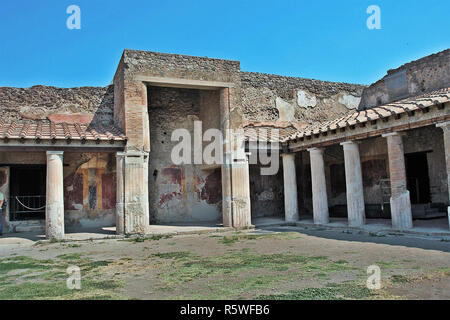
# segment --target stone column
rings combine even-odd
[[[221,170],[222,180],[222,204],[223,226],[226,227],[231,227],[233,223],[232,220],[232,178],[231,173],[232,173],[231,139],[229,130],[230,126],[229,119],[229,88],[220,89],[220,113],[221,129],[224,136],[223,145],[223,161]]]
[[[323,156],[323,149],[316,148],[307,149],[310,153],[311,172],[313,207],[314,224],[325,224],[329,223],[329,216],[326,185],[324,161]]]
[[[125,234],[124,223],[124,184],[125,162],[125,152],[117,152],[116,155],[116,234],[121,235]]]
[[[55,238],[56,239],[63,239],[65,234],[64,227],[64,203],[63,170],[63,151],[47,151],[47,168],[46,191],[46,237],[49,239]]]
[[[232,128],[230,119],[231,115],[231,88],[224,88],[220,90],[220,113],[221,129],[224,136],[222,172],[222,202],[223,226],[231,226],[235,228],[245,228],[251,226],[251,212],[250,201],[249,178],[249,166],[247,157],[245,153],[245,141],[242,130],[233,136],[230,130]]]
[[[148,172],[147,166],[149,162],[144,158],[149,156],[147,152],[127,151],[125,155],[124,163],[125,167],[124,172],[124,230],[125,234],[144,234],[148,232],[149,226],[149,207],[147,202],[148,198],[148,185],[146,184],[148,179],[144,177]]]
[[[403,230],[413,228],[412,215],[409,191],[407,189],[407,184],[405,164],[403,143],[401,134],[397,132],[392,133],[385,134],[382,136],[387,138],[389,163],[391,190],[391,196],[390,201],[392,225],[394,229]]]
[[[295,163],[295,154],[293,153],[291,154],[282,154],[283,166],[284,195],[285,211],[285,222],[293,222],[299,220],[297,186],[296,172]]]
[[[365,208],[362,175],[359,150],[358,144],[353,141],[342,142],[341,144],[344,150],[345,167],[346,187],[347,206],[348,220],[349,227],[359,227],[365,224]]]
[[[232,226],[239,229],[244,228],[251,226],[251,216],[250,197],[249,168],[248,159],[241,159],[233,163],[231,167],[232,179]]]
[[[448,206],[448,211],[449,229],[450,227],[450,122],[446,122],[444,123],[440,123],[435,126],[442,128],[443,129],[444,151],[445,158],[446,162],[447,178],[448,193],[449,197]]]

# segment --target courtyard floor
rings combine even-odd
[[[113,238],[104,233],[103,238],[78,241],[46,242],[33,238],[12,241],[8,237],[0,240],[0,299],[450,299],[450,241],[446,238],[427,238],[411,235],[364,233],[357,230],[336,230],[295,226],[267,226],[248,231],[212,230],[194,230],[190,233],[163,233],[141,238]],[[367,266],[378,265],[381,271],[381,290],[369,290],[366,286]],[[66,271],[69,266],[78,266],[81,271],[81,290],[68,290],[66,283],[69,276]]]

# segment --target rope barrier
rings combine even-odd
[[[19,203],[20,204],[25,208],[29,210],[35,211],[44,209],[47,206],[45,205],[39,208],[31,208],[25,205],[19,200],[17,196],[15,197],[16,199]]]

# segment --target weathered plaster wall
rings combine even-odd
[[[88,154],[66,153],[63,161],[69,165],[64,168],[64,194],[65,220],[67,228],[115,226],[116,188],[115,154],[93,153]]]
[[[115,159],[114,154],[94,153],[72,153],[66,152],[63,157],[64,161],[64,194],[65,226],[67,230],[83,228],[113,226],[115,225],[115,203],[116,191],[115,176]],[[4,152],[0,154],[0,168],[8,168],[9,164],[38,165],[46,165],[46,156],[45,152]],[[44,221],[9,221],[9,215],[6,213],[5,222],[5,230],[10,232],[30,230],[34,228],[44,228]],[[9,189],[7,183],[0,187],[9,194]],[[0,183],[1,181],[1,172],[6,173],[3,169],[0,173]],[[6,177],[6,181],[9,181],[9,177]]]
[[[151,148],[149,166],[149,187],[150,217],[152,223],[204,221],[215,221],[221,219],[221,174],[220,169],[212,170],[202,170],[202,165],[186,164],[177,165],[172,162],[171,155],[172,150],[179,142],[171,142],[171,136],[173,131],[180,128],[188,130],[193,140],[194,137],[194,121],[204,121],[203,131],[209,128],[216,128],[219,124],[216,118],[211,116],[217,114],[218,102],[218,95],[213,92],[190,89],[183,89],[156,87],[149,87],[148,94],[150,137]],[[194,148],[191,152],[191,163],[193,163],[193,156]]]
[[[364,90],[359,109],[363,110],[372,107],[377,106],[401,99],[410,96],[416,96],[428,92],[450,86],[450,48],[443,51],[403,65],[399,68],[387,71],[387,75]]]
[[[359,102],[364,86],[352,84],[329,82],[309,79],[289,77],[251,72],[241,72],[242,104],[243,112],[245,120],[252,121],[293,121],[311,123],[318,121],[324,121],[339,117],[354,111],[358,106]]]
[[[46,120],[50,119],[55,122],[64,121],[70,121],[70,117],[73,121],[92,122],[108,125],[113,124],[114,96],[114,86],[102,87],[58,88],[38,85],[28,88],[20,88],[0,87],[0,110],[2,114],[2,121],[7,122],[29,120]]]

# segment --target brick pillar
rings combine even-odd
[[[359,150],[358,144],[353,141],[342,142],[344,151],[345,167],[346,189],[348,220],[349,227],[359,227],[365,224],[365,208],[362,175]]]
[[[55,238],[56,239],[63,239],[65,235],[64,226],[64,203],[63,170],[63,151],[47,151],[47,167],[46,190],[46,237],[49,239]]]
[[[413,228],[412,215],[409,191],[407,189],[407,185],[404,154],[403,143],[401,134],[394,132],[392,133],[382,135],[387,138],[389,163],[391,190],[391,198],[390,200],[392,225],[394,229],[403,230]]]
[[[446,122],[444,123],[440,123],[435,126],[442,128],[440,129],[443,129],[444,151],[445,159],[446,163],[447,181],[449,199],[448,202],[448,213],[449,229],[450,227],[450,122]]]
[[[324,161],[323,156],[323,149],[316,148],[307,149],[310,153],[311,170],[312,192],[314,224],[325,224],[329,223],[329,215],[326,186],[325,173]]]
[[[119,68],[114,78],[114,114],[115,124],[124,131],[127,137],[127,142],[124,154],[119,154],[117,161],[118,168],[122,168],[122,181],[117,190],[118,195],[117,204],[117,219],[116,224],[117,232],[129,234],[142,234],[147,232],[149,224],[148,183],[148,160],[150,149],[150,143],[149,122],[147,100],[147,86],[142,81],[131,79],[125,75],[123,68]]]
[[[295,162],[295,154],[294,153],[290,154],[282,154],[283,166],[284,195],[285,211],[285,221],[289,222],[293,222],[299,220],[298,204],[297,185],[296,173]]]

